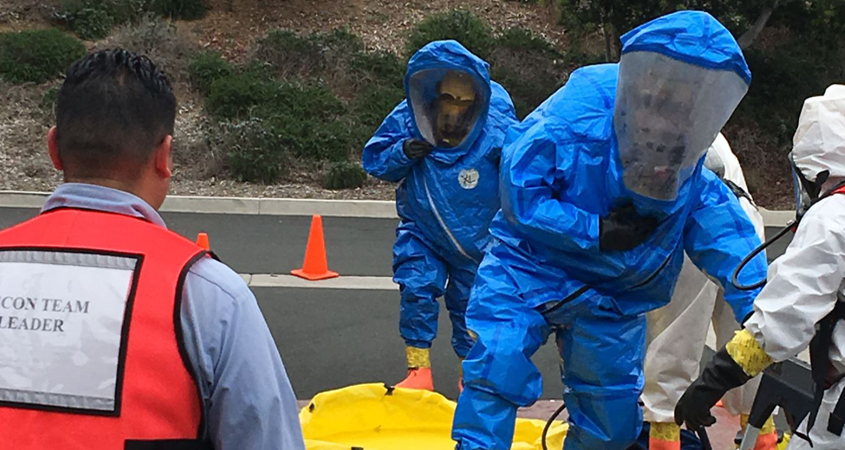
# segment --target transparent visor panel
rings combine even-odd
[[[419,132],[425,140],[437,147],[445,148],[458,147],[469,137],[479,121],[481,112],[487,101],[483,87],[477,78],[464,71],[445,69],[430,69],[417,72],[409,80],[409,100]]]
[[[614,116],[614,125],[617,136],[625,186],[635,193],[658,200],[674,200],[680,188],[693,173],[698,162],[705,153],[746,93],[748,86],[740,76],[732,71],[709,69],[679,61],[658,53],[646,52],[634,52],[622,55]]]

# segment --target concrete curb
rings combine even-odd
[[[398,219],[394,201],[358,200],[289,199],[276,198],[203,197],[199,196],[168,196],[160,211],[165,212],[221,214],[304,216],[319,214],[328,217],[350,217]],[[41,208],[50,193],[17,191],[0,191],[0,207],[21,208]]]
[[[290,275],[282,274],[254,274],[250,275],[241,275],[251,288],[300,288],[364,290],[393,291],[398,291],[399,287],[393,282],[391,277],[367,276],[345,276],[319,281],[308,281],[301,278]]]
[[[358,200],[287,199],[283,198],[250,198],[228,197],[168,196],[161,210],[165,212],[192,213],[297,216],[307,216],[318,214],[328,217],[348,217],[398,219],[394,201]],[[41,208],[49,194],[40,192],[10,191],[0,191],[0,207],[21,208]],[[766,225],[773,227],[784,226],[795,217],[793,211],[774,211],[760,208],[760,212]]]
[[[791,221],[795,219],[795,211],[782,211],[768,210],[764,208],[759,208],[760,213],[766,226],[779,227],[784,227]]]

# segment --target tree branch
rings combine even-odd
[[[775,9],[786,4],[791,3],[798,0],[775,0],[765,7],[764,7],[754,24],[738,39],[738,43],[741,49],[745,50],[753,44],[759,36],[767,24],[771,16]]]

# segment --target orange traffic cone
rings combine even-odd
[[[292,274],[311,281],[321,280],[331,278],[338,277],[340,274],[328,270],[327,260],[324,236],[323,232],[322,219],[320,215],[314,215],[312,218],[311,228],[302,269],[292,270]]]
[[[207,251],[210,251],[210,244],[208,234],[204,232],[202,232],[198,234],[196,242],[198,246],[202,248]]]

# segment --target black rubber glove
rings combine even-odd
[[[688,428],[694,430],[701,427],[713,425],[717,420],[711,415],[710,410],[728,391],[744,384],[752,378],[738,365],[723,347],[710,361],[699,378],[690,385],[681,398],[675,408],[674,414],[676,424],[681,425],[685,422]]]
[[[432,145],[425,141],[412,138],[406,139],[403,144],[403,151],[408,158],[413,159],[418,159],[423,158],[432,152],[433,148]]]
[[[654,231],[660,223],[654,216],[641,216],[632,204],[627,204],[613,210],[600,221],[600,250],[605,251],[624,251],[632,249],[643,243]]]

